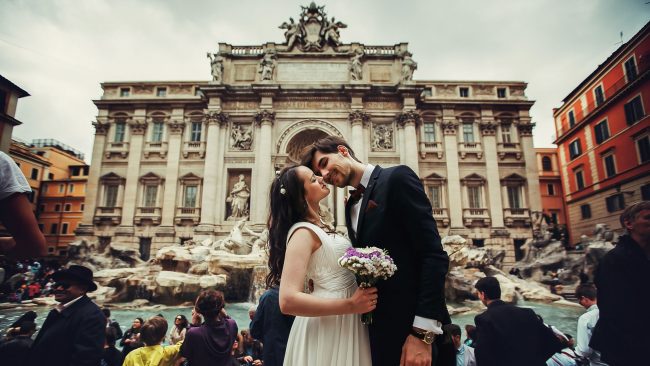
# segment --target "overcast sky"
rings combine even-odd
[[[19,101],[17,117],[24,124],[14,129],[14,136],[29,141],[35,138],[55,138],[84,152],[89,162],[94,132],[91,123],[98,112],[91,100],[101,97],[100,82],[108,81],[210,80],[211,76],[206,51],[215,51],[219,42],[241,45],[258,45],[268,41],[283,42],[283,31],[277,27],[290,17],[297,18],[301,5],[307,5],[311,0],[293,1],[213,0],[195,1],[149,0],[68,0],[30,1],[0,0],[0,73],[32,95]],[[406,41],[419,66],[414,78],[420,80],[512,80],[528,82],[527,96],[536,102],[531,112],[535,124],[534,139],[536,147],[551,147],[555,132],[552,122],[552,108],[560,105],[563,98],[613,52],[620,44],[620,31],[625,42],[650,20],[650,5],[647,0],[343,0],[321,0],[317,5],[326,5],[326,12],[347,24],[349,28],[341,30],[342,43],[359,42],[369,45],[390,45]]]

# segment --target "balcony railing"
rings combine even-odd
[[[115,225],[119,224],[121,220],[122,212],[122,207],[97,207],[95,211],[94,222],[99,223],[103,221],[111,221]]]
[[[128,156],[129,148],[129,143],[127,142],[109,142],[106,147],[105,152],[105,156],[106,158],[110,158],[112,154],[117,154],[121,155],[122,158],[126,158]]]
[[[160,158],[165,158],[167,153],[167,142],[159,141],[161,142],[146,142],[145,145],[144,151],[143,151],[145,158],[148,158],[151,153],[157,153],[162,157]]]
[[[508,154],[515,155],[517,160],[521,159],[522,153],[519,143],[511,142],[503,143],[505,142],[497,143],[497,152],[500,159],[504,159]]]
[[[161,215],[162,209],[159,207],[138,207],[135,214],[134,219],[135,224],[141,224],[143,220],[150,220],[156,225],[160,224],[161,219]]]
[[[203,141],[186,141],[185,143],[184,141],[183,153],[183,157],[186,158],[188,157],[190,153],[198,153],[201,158],[205,158],[205,142]]]
[[[458,145],[459,155],[463,160],[467,154],[476,154],[477,158],[480,159],[482,158],[483,154],[482,144],[479,142],[459,142]]]
[[[177,207],[175,219],[176,224],[179,225],[183,220],[193,221],[194,224],[198,224],[200,221],[200,208],[194,207]]]
[[[420,154],[423,159],[426,158],[427,153],[437,154],[438,159],[442,159],[444,155],[444,150],[441,142],[426,142],[422,141],[424,142],[420,142]]]
[[[434,218],[437,222],[441,223],[443,227],[447,227],[448,226],[450,221],[447,208],[433,208],[432,210],[432,214]]]
[[[525,226],[531,224],[530,211],[528,208],[504,208],[504,220],[506,226],[513,226],[517,223],[523,224]]]
[[[465,226],[490,226],[490,219],[489,212],[487,208],[463,208],[463,217]]]

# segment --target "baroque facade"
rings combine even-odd
[[[534,102],[527,99],[525,82],[423,81],[412,79],[417,66],[406,43],[386,46],[341,43],[338,30],[347,26],[328,18],[323,7],[304,7],[297,21],[284,22],[285,42],[251,46],[234,46],[220,42],[217,52],[208,54],[212,81],[158,82],[103,82],[103,97],[94,101],[98,111],[83,223],[77,235],[138,245],[143,253],[186,239],[200,240],[225,236],[237,221],[245,217],[251,228],[262,229],[268,217],[268,190],[276,171],[297,160],[301,148],[328,134],[346,137],[361,160],[384,166],[407,164],[421,177],[434,208],[432,213],[438,223],[441,235],[459,234],[472,239],[473,243],[507,250],[506,263],[514,261],[514,248],[532,236],[531,212],[541,210],[536,162],[529,111]],[[337,228],[344,230],[344,190],[336,188],[325,203]]]

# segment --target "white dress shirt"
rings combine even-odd
[[[577,340],[575,350],[578,355],[585,357],[590,361],[590,365],[607,365],[600,361],[600,356],[599,352],[589,347],[589,343],[593,333],[593,331],[599,318],[599,310],[596,303],[588,308],[586,312],[579,317],[577,328]]]
[[[431,319],[415,316],[413,323],[413,326],[425,330],[432,331],[436,334],[442,334],[443,332],[441,327],[442,325],[438,320]],[[355,233],[357,232],[360,210],[363,199],[363,194],[361,197],[350,209],[351,226]],[[367,188],[373,171],[374,171],[375,166],[371,164],[367,164],[364,170],[360,183],[365,188]]]

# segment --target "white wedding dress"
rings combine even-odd
[[[289,335],[284,362],[284,366],[331,366],[335,365],[356,366],[371,366],[370,346],[367,326],[363,325],[358,314],[341,315],[314,317],[296,317]],[[350,241],[341,235],[327,233],[319,227],[310,223],[302,222],[293,225],[288,234],[289,239],[295,230],[302,227],[308,228],[316,234],[322,242],[321,247],[312,254],[307,269],[307,278],[312,279],[314,289],[311,295],[322,298],[348,298],[353,294],[357,287],[354,274],[350,271],[339,266],[338,260],[351,245]]]

